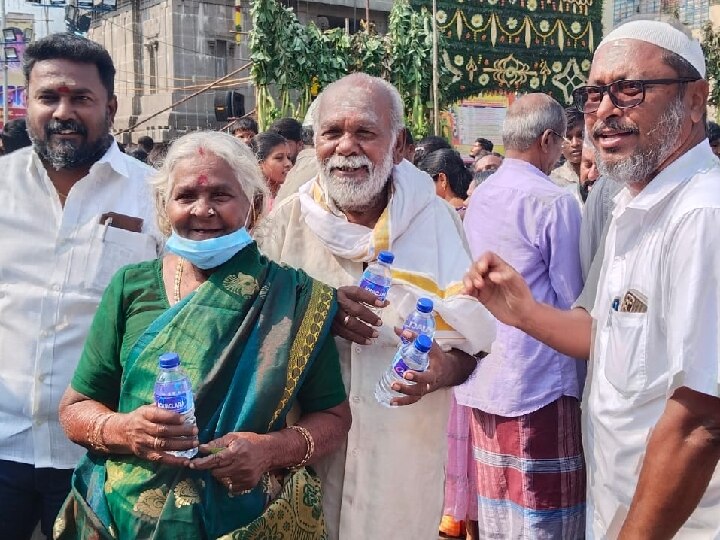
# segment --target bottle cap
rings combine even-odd
[[[378,260],[383,263],[390,264],[394,263],[394,258],[395,258],[393,253],[388,251],[380,251],[378,255]]]
[[[416,309],[422,313],[431,313],[433,310],[433,302],[430,298],[422,298],[418,299]]]
[[[167,369],[176,367],[180,365],[180,358],[178,354],[174,352],[168,352],[163,354],[159,358],[159,367]]]
[[[427,352],[431,349],[432,345],[432,341],[429,336],[422,334],[417,337],[415,341],[414,346],[417,350],[423,353]]]

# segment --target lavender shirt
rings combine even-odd
[[[547,175],[525,161],[506,158],[500,168],[473,192],[464,221],[464,227],[474,260],[486,251],[493,251],[509,263],[524,277],[536,300],[563,309],[569,309],[579,294],[583,285],[579,253],[580,210],[576,201],[570,193],[554,184]],[[563,396],[581,397],[586,368],[585,361],[576,360],[559,353],[517,329],[498,322],[496,339],[488,356],[481,360],[471,377],[454,390],[458,403],[500,416],[515,417],[535,411]]]

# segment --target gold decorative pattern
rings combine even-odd
[[[154,520],[159,518],[161,514],[167,498],[167,494],[160,488],[146,490],[139,496],[137,501],[133,508],[133,511],[142,518],[150,518]]]
[[[311,297],[307,309],[291,347],[286,384],[282,397],[267,428],[270,429],[284,409],[293,393],[299,379],[309,360],[310,356],[316,345],[325,320],[331,307],[333,299],[333,289],[321,283],[315,281],[312,285]]]
[[[241,273],[228,275],[223,281],[223,287],[228,290],[238,295],[246,297],[252,296],[253,294],[257,292],[259,287],[256,279],[249,275]]]
[[[110,460],[106,461],[106,479],[104,489],[105,493],[109,493],[112,492],[113,488],[117,483],[122,481],[125,475],[125,473],[121,466],[115,463]]]
[[[174,489],[175,507],[180,509],[181,507],[199,503],[200,499],[199,493],[196,489],[192,480],[187,479],[178,483]]]

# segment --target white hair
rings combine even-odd
[[[566,114],[561,105],[553,98],[544,94],[534,94],[543,103],[538,104],[536,100],[529,101],[520,98],[508,108],[502,130],[503,143],[506,149],[521,151],[529,149],[546,130],[552,130],[563,136],[566,131]],[[524,98],[533,95],[528,93]]]
[[[396,87],[389,82],[379,77],[374,77],[362,72],[356,72],[348,75],[330,84],[319,94],[314,103],[314,107],[310,111],[312,118],[312,125],[316,138],[320,130],[319,127],[320,113],[324,105],[324,101],[329,90],[333,89],[342,84],[351,83],[355,86],[375,87],[384,90],[390,98],[391,103],[390,114],[391,127],[393,134],[397,136],[404,127],[404,105],[402,97]]]
[[[169,236],[171,232],[171,227],[166,210],[168,199],[173,187],[174,182],[173,173],[179,162],[188,159],[196,159],[201,149],[216,156],[226,162],[235,173],[235,177],[252,208],[256,208],[259,202],[266,199],[269,195],[269,191],[257,162],[250,148],[240,140],[228,134],[214,131],[198,131],[183,136],[174,141],[169,149],[162,166],[150,180],[153,191],[156,206],[158,226],[163,234]]]

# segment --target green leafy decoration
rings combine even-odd
[[[458,2],[454,0],[438,0],[436,21],[446,41],[441,62],[452,78],[444,98],[454,101],[480,93],[541,91],[552,95],[562,103],[570,104],[572,90],[586,81],[593,53],[602,36],[602,0],[488,0],[476,2]],[[410,0],[412,7],[417,10],[432,5],[429,0]]]

